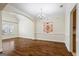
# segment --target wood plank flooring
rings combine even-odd
[[[64,43],[54,42],[48,41],[38,40],[34,40],[22,38],[15,38],[13,39],[3,40],[3,54],[10,56],[68,56],[73,55],[69,53],[66,48]]]

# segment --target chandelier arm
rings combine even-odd
[[[39,17],[41,20],[46,19],[47,20],[48,19],[44,13],[43,14],[43,9],[41,7]]]

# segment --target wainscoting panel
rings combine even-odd
[[[65,35],[63,34],[46,34],[40,33],[36,33],[36,39],[44,40],[51,41],[64,42],[65,42]]]

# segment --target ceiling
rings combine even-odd
[[[34,18],[38,18],[39,13],[40,15],[41,9],[42,7],[42,12],[49,18],[50,18],[54,15],[58,15],[62,14],[63,16],[64,12],[64,4],[58,3],[11,3],[10,5],[15,7],[16,8],[17,8],[25,13],[26,13],[32,17]],[[59,7],[62,5],[63,5],[63,7]]]

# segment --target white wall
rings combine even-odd
[[[0,53],[2,50],[2,40],[1,33],[2,25],[1,27],[2,23],[1,11],[0,12]]]
[[[19,24],[18,24],[18,27],[17,27],[19,30],[18,31],[19,33],[18,33],[19,35],[18,36],[20,36],[20,37],[25,37],[25,38],[34,38],[34,25],[32,21],[33,21],[29,15],[28,15],[22,11],[12,6],[11,4],[7,4],[3,11],[5,11],[5,12],[10,12],[12,14],[16,15],[17,19],[19,20]],[[10,35],[10,36],[9,35],[7,37],[6,36],[5,37],[3,36],[3,38],[10,38],[10,37],[16,37],[16,35],[14,35],[12,36]],[[13,22],[15,21],[15,19],[14,20],[11,20]],[[12,16],[9,15],[11,18]],[[7,17],[4,15],[4,17]],[[14,18],[14,17],[13,17]],[[9,20],[10,21],[10,20]],[[16,28],[15,28],[16,29]]]
[[[55,16],[51,17],[53,18],[48,21],[54,23],[53,24],[53,32],[46,34],[48,33],[43,32],[43,22],[47,21],[48,20],[37,20],[36,23],[36,39],[46,40],[51,41],[64,42],[65,42],[65,21],[63,13],[62,15]]]
[[[12,34],[4,34],[6,35],[2,34],[2,39],[6,39],[11,38],[18,37],[18,20],[15,14],[13,14],[6,12],[3,11],[2,14],[2,22],[6,22],[14,25],[14,29]]]
[[[71,30],[70,32],[70,14],[75,5],[74,3],[69,3],[65,4],[65,42],[66,46],[69,51],[71,50],[71,48],[70,43],[71,45],[70,40],[70,36],[71,38],[70,34]]]
[[[26,17],[21,15],[17,15],[17,16],[19,20],[19,37],[29,38],[34,39],[34,24],[31,20]]]
[[[19,35],[18,36],[20,36],[20,37],[26,37],[26,38],[34,38],[34,25],[32,21],[34,21],[31,19],[31,17],[22,11],[14,7],[11,4],[7,4],[6,7],[4,8],[3,12],[7,12],[7,13],[10,13],[11,15],[8,15],[8,14],[3,14],[2,18],[3,17],[3,19],[5,19],[7,21],[7,20],[11,22],[16,22],[17,23],[17,21],[16,20],[15,17],[13,16],[13,14],[16,15],[16,17],[19,21],[18,27],[17,24],[15,24],[16,28],[15,28],[16,30],[15,30],[15,33],[17,34],[17,32],[20,32],[18,33]],[[2,36],[3,39],[6,39],[7,38],[17,37],[17,35],[7,35],[5,36],[4,35]],[[18,31],[16,31],[17,29],[20,29]],[[7,17],[9,17],[7,18]],[[9,19],[8,18],[9,18]]]
[[[4,11],[13,13],[20,14],[27,17],[31,20],[33,21],[33,18],[31,17],[27,14],[21,10],[19,10],[19,9],[14,7],[13,5],[12,7],[12,2],[11,4],[7,4],[5,8],[2,10]]]
[[[77,32],[76,40],[76,44],[77,54],[75,54],[79,56],[79,4],[77,4],[77,30],[76,34]]]

